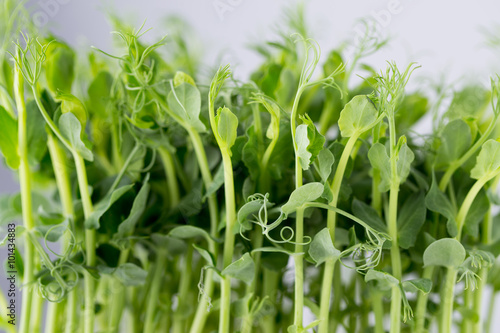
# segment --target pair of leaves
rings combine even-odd
[[[219,145],[223,148],[227,150],[231,157],[231,148],[234,144],[236,140],[237,136],[238,119],[228,108],[224,107],[218,109],[215,118],[217,128],[217,132],[220,139]]]
[[[302,169],[307,170],[309,169],[309,165],[314,162],[319,153],[323,148],[325,141],[324,136],[319,133],[316,127],[312,121],[306,114],[305,116],[300,116],[300,118],[303,122],[303,124],[299,125],[296,129],[295,139],[297,147],[297,156],[299,159]]]
[[[381,181],[379,185],[379,189],[382,193],[388,191],[392,185],[398,185],[404,183],[409,174],[411,165],[414,159],[414,154],[405,142],[397,145],[401,148],[400,149],[393,158],[396,158],[396,175],[397,179],[392,179],[390,158],[384,145],[377,142],[370,149],[368,153],[368,157],[373,168],[381,173]],[[405,140],[403,136],[400,142]]]

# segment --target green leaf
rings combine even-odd
[[[118,240],[122,240],[132,234],[138,221],[146,209],[147,201],[150,189],[149,179],[149,175],[148,173],[144,180],[143,185],[135,198],[129,215],[118,227],[117,233],[113,237]],[[126,247],[127,242],[124,243],[119,241],[119,244]]]
[[[379,191],[384,192],[389,191],[391,184],[391,169],[390,160],[386,148],[383,144],[377,142],[371,147],[368,153],[368,157],[373,168],[374,169],[380,172],[381,177],[381,181],[379,185]]]
[[[457,120],[450,121],[444,128],[441,134],[441,144],[438,149],[436,154],[435,167],[438,169],[442,169],[449,165],[450,163],[459,159],[469,148],[472,142],[471,131],[469,125],[460,119],[455,119]]]
[[[18,168],[20,163],[20,158],[18,154],[18,129],[17,120],[12,117],[6,110],[4,107],[0,106],[0,150],[4,156],[6,161],[7,165],[14,170]]]
[[[126,263],[119,266],[113,273],[114,276],[126,286],[140,286],[145,284],[148,273],[145,270],[132,263]]]
[[[243,224],[247,219],[248,215],[256,213],[260,210],[263,205],[261,201],[259,200],[250,200],[242,206],[239,210],[237,214],[237,219],[239,224]]]
[[[317,162],[318,160],[318,171],[323,182],[327,182],[328,179],[332,171],[332,167],[335,159],[334,156],[330,150],[326,148],[324,148],[319,152]]]
[[[387,228],[385,223],[373,207],[355,198],[352,203],[352,210],[355,216],[365,222],[371,227],[380,232],[387,233]]]
[[[86,143],[82,139],[85,135],[84,130],[80,122],[77,118],[73,113],[65,113],[60,116],[58,126],[60,130],[62,135],[69,141],[71,145],[83,158],[89,161],[93,161],[93,156],[92,151],[88,148]]]
[[[53,41],[48,48],[46,52],[46,59],[44,63],[46,80],[47,80],[47,84],[52,93],[55,93],[60,90],[67,92],[71,92],[71,89],[74,78],[75,54],[73,50],[66,44],[58,41]]]
[[[309,151],[311,155],[309,164],[315,161],[319,153],[323,148],[325,141],[325,137],[319,133],[319,132],[310,117],[306,114],[303,116],[299,114],[299,118],[302,120],[303,124],[307,125],[307,133],[309,144],[307,147],[308,153]]]
[[[298,207],[302,206],[305,202],[313,201],[317,199],[322,195],[324,188],[323,184],[315,182],[303,185],[292,192],[286,204],[282,206],[281,211],[286,215],[287,215],[295,211]]]
[[[421,278],[417,279],[404,281],[402,285],[404,290],[407,292],[417,292],[419,291],[425,294],[427,294],[431,291],[432,287],[432,281],[428,279],[424,278]]]
[[[205,125],[200,121],[199,117],[201,109],[201,97],[198,88],[189,83],[185,82],[176,87],[171,90],[167,97],[168,104],[173,113],[199,132],[205,132]]]
[[[399,184],[404,183],[410,172],[411,164],[414,160],[415,157],[413,153],[406,143],[406,138],[403,136],[399,138],[402,139],[403,137],[404,143],[399,147],[401,147],[397,154],[397,172]]]
[[[455,239],[449,238],[444,238],[436,241],[432,243],[428,246],[424,252],[423,257],[424,266],[435,266],[452,267],[457,268],[464,262],[466,255],[465,249],[461,243]]]
[[[70,113],[74,114],[79,121],[84,130],[87,122],[87,112],[82,102],[75,96],[69,93],[59,91],[56,95],[56,100],[61,101],[61,112],[64,116],[64,114]]]
[[[310,245],[308,252],[312,259],[316,262],[316,266],[318,266],[324,262],[328,260],[335,262],[340,258],[341,252],[334,247],[328,228],[324,228],[319,232],[315,235]]]
[[[168,235],[171,237],[181,239],[187,239],[201,237],[205,238],[209,243],[212,240],[208,232],[201,228],[193,226],[187,225],[183,226],[180,226],[176,227],[170,231]]]
[[[311,162],[312,155],[307,149],[310,143],[308,136],[308,132],[307,125],[302,124],[296,128],[295,139],[297,146],[297,157],[299,159],[302,169],[308,170]]]
[[[399,285],[399,280],[390,274],[379,270],[372,269],[370,270],[369,270],[365,276],[365,282],[374,281],[378,282],[377,283],[377,288],[380,290],[389,290],[393,287]]]
[[[90,85],[88,89],[89,103],[90,104],[89,109],[93,113],[102,117],[106,114],[108,104],[111,97],[111,92],[113,81],[113,77],[109,72],[105,71],[100,71],[95,77]]]
[[[338,124],[342,137],[350,137],[356,134],[359,135],[373,127],[378,121],[378,112],[375,107],[375,106],[369,97],[365,95],[358,95],[351,99],[351,101],[347,103],[341,112]]]
[[[26,104],[27,120],[26,128],[27,136],[28,154],[29,164],[35,166],[40,162],[44,156],[47,150],[47,132],[44,125],[40,125],[45,123],[43,117],[38,108],[36,101],[32,100]]]
[[[192,244],[192,245],[195,249],[201,256],[203,258],[211,265],[214,266],[216,266],[214,255],[207,250],[201,247],[196,245],[197,244]]]
[[[428,210],[438,213],[442,215],[448,219],[447,224],[447,228],[449,236],[455,237],[458,233],[455,217],[457,213],[456,210],[447,197],[439,188],[436,180],[433,174],[433,179],[431,187],[425,198],[425,203]]]
[[[253,281],[255,273],[255,267],[254,262],[252,258],[249,253],[245,253],[241,258],[227,266],[221,273],[222,276],[228,276],[242,281],[249,285]]]
[[[423,192],[413,194],[407,198],[403,206],[399,210],[398,221],[398,234],[399,246],[405,249],[407,249],[414,246],[418,235],[422,226],[425,221],[426,215],[425,197]]]
[[[96,205],[94,210],[90,216],[85,220],[85,228],[90,229],[99,229],[100,225],[100,219],[109,208],[128,191],[135,185],[131,184],[129,185],[125,185],[117,189],[110,194],[105,197]]]
[[[500,142],[490,139],[484,143],[478,156],[474,167],[471,171],[471,177],[474,179],[479,179],[483,177],[491,178],[494,174],[500,167]]]
[[[215,118],[218,133],[225,147],[231,155],[231,148],[234,144],[236,140],[237,135],[238,119],[228,108],[224,107],[218,109]]]
[[[173,256],[177,256],[183,254],[187,251],[187,245],[185,241],[165,235],[157,233],[153,233],[155,234],[151,234],[151,239],[158,248],[166,249],[167,253]]]

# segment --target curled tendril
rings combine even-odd
[[[305,241],[300,243],[292,241],[295,236],[294,230],[288,226],[283,227],[280,231],[281,240],[275,239],[268,234],[277,227],[286,219],[287,215],[281,212],[280,216],[276,220],[270,224],[268,224],[268,206],[272,205],[268,199],[269,195],[268,193],[264,195],[259,193],[257,193],[252,195],[248,198],[247,202],[255,201],[259,202],[261,206],[258,211],[258,213],[253,215],[256,220],[248,220],[249,222],[257,225],[262,228],[262,234],[270,241],[277,244],[282,244],[287,243],[295,245],[305,245],[309,244],[313,240],[308,236],[304,236]],[[240,235],[244,238],[248,240],[242,233],[242,227],[240,224]],[[285,231],[290,231],[290,236],[286,237]]]
[[[44,237],[44,242],[45,246],[52,254],[61,259],[61,261],[66,261],[66,260],[70,255],[73,251],[75,249],[76,241],[75,237],[71,230],[67,226],[57,225],[52,227],[51,227],[46,233]],[[47,239],[51,232],[58,228],[63,228],[65,229],[65,233],[68,232],[70,236],[70,241],[68,242],[68,246],[64,254],[60,254],[51,249],[51,248],[48,243]]]
[[[50,275],[53,279],[47,284],[39,284],[39,290],[42,296],[46,299],[51,302],[59,302],[63,300],[68,292],[69,292],[78,284],[79,278],[78,272],[71,266],[66,264],[59,264],[50,270]],[[73,280],[70,276],[74,276]],[[68,280],[68,276],[70,277]]]

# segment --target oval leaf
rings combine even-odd
[[[464,262],[466,255],[465,249],[461,243],[455,239],[449,238],[443,238],[432,243],[428,246],[424,252],[423,258],[424,266],[434,266],[453,267],[457,268]]]

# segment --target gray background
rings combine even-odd
[[[487,84],[490,74],[500,71],[500,64],[497,59],[500,52],[486,47],[481,27],[498,27],[500,2],[492,0],[467,1],[403,0],[353,0],[349,1],[312,0],[306,1],[307,15],[312,37],[318,41],[324,53],[346,40],[352,40],[356,35],[356,24],[360,18],[379,18],[381,34],[394,37],[389,47],[365,60],[376,68],[385,68],[385,60],[395,60],[401,67],[413,60],[423,66],[415,75],[415,82],[421,82],[418,78],[432,77],[435,81],[442,80],[446,83],[474,80]],[[246,47],[251,42],[264,41],[274,36],[274,28],[281,22],[284,8],[289,8],[292,2],[284,0],[171,0],[155,1],[119,0],[113,1],[79,0],[28,0],[33,17],[39,25],[50,30],[81,50],[87,50],[90,44],[109,50],[111,46],[110,26],[107,22],[106,13],[117,13],[138,26],[147,18],[146,26],[155,28],[149,35],[152,37],[167,33],[162,22],[166,15],[179,14],[192,24],[200,38],[206,64],[210,66],[217,66],[221,61],[231,63],[236,77],[246,79],[249,72],[259,64],[260,57]],[[0,167],[0,194],[16,192],[18,187],[15,177],[1,162]],[[500,318],[492,325],[499,328]],[[391,7],[394,13],[386,15]],[[217,7],[227,9],[221,12]],[[428,124],[420,126],[425,130]]]

